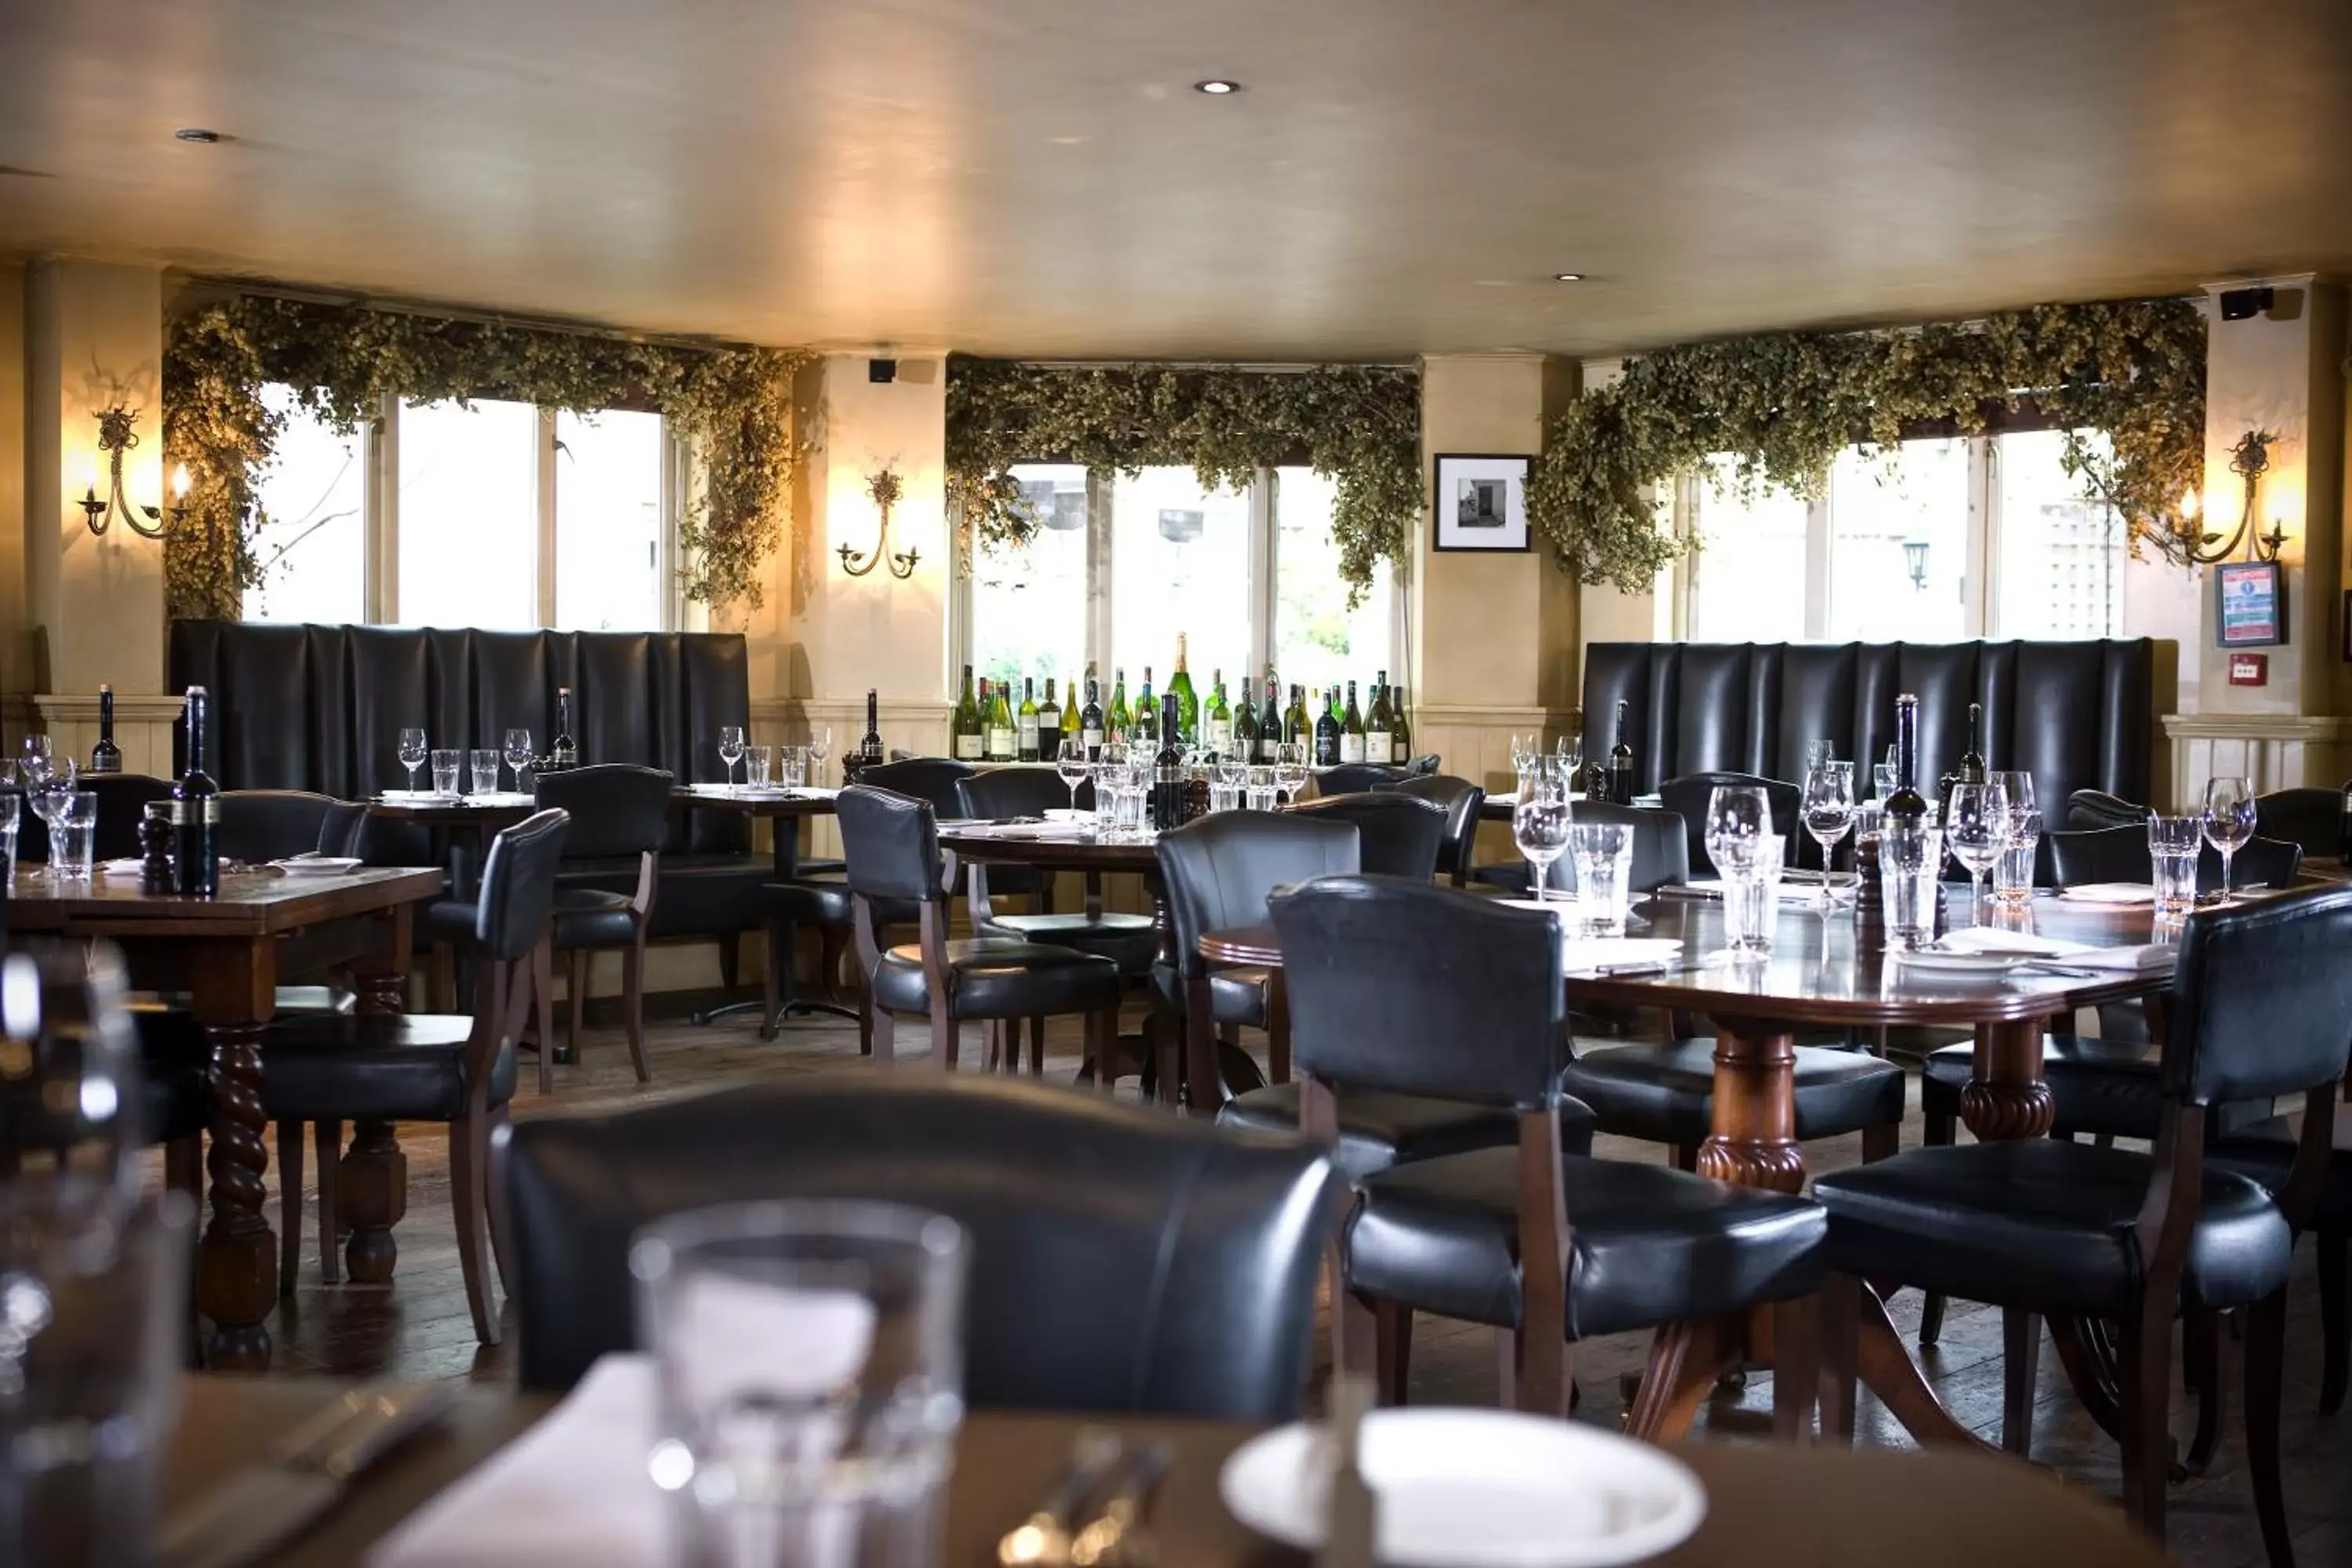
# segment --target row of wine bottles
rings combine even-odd
[[[1237,700],[1229,700],[1222,669],[1214,672],[1206,700],[1197,695],[1187,667],[1186,638],[1180,634],[1174,672],[1165,691],[1155,697],[1150,666],[1131,707],[1123,668],[1116,670],[1108,706],[1102,700],[1099,681],[1090,669],[1081,692],[1077,680],[1068,681],[1066,701],[1049,675],[1040,701],[1034,678],[1024,678],[1016,702],[1010,680],[975,679],[968,664],[950,724],[952,755],[962,762],[1050,762],[1064,741],[1078,741],[1091,761],[1108,741],[1159,745],[1165,738],[1167,701],[1173,700],[1173,739],[1181,746],[1269,764],[1283,742],[1309,744],[1317,766],[1358,762],[1402,763],[1411,756],[1411,732],[1402,689],[1389,685],[1386,670],[1377,672],[1369,706],[1360,704],[1357,682],[1325,689],[1311,718],[1302,685],[1291,684],[1285,705],[1282,688],[1271,666],[1262,684],[1244,677]]]

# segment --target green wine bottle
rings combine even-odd
[[[1371,706],[1365,719],[1366,755],[1368,761],[1381,764],[1391,764],[1393,760],[1392,711],[1391,707],[1386,670],[1378,672],[1373,688]]]
[[[1300,683],[1293,683],[1289,689],[1289,701],[1283,717],[1281,738],[1283,743],[1311,744],[1313,737],[1303,697],[1304,689]]]
[[[1150,666],[1145,668],[1133,714],[1133,740],[1150,744],[1156,752],[1159,744],[1160,708],[1152,694]]]
[[[1233,714],[1227,700],[1221,670],[1213,671],[1210,700],[1205,706],[1202,719],[1202,745],[1221,757],[1231,755],[1234,737]]]
[[[1111,742],[1124,742],[1133,723],[1128,702],[1123,668],[1116,668],[1111,700],[1105,716],[1106,740]]]
[[[1259,725],[1254,698],[1255,681],[1244,676],[1242,685],[1239,700],[1233,708],[1230,756],[1244,763],[1255,763],[1259,761]]]
[[[1073,679],[1068,681],[1061,713],[1061,737],[1065,740],[1079,739],[1081,735],[1080,688],[1076,680]]]
[[[1040,712],[1034,699],[1034,678],[1024,678],[1023,699],[1017,712],[1017,760],[1024,763],[1034,763],[1039,760],[1038,744],[1040,722]]]
[[[1341,716],[1340,759],[1343,763],[1361,763],[1367,760],[1366,732],[1362,713],[1359,706],[1357,685],[1353,680],[1347,683],[1347,701]]]
[[[1179,725],[1178,742],[1190,746],[1200,742],[1200,706],[1187,667],[1187,634],[1179,632],[1175,667],[1167,692],[1176,697]]]
[[[1276,749],[1284,738],[1284,722],[1279,687],[1274,667],[1269,665],[1265,671],[1264,705],[1259,719],[1258,753],[1252,761],[1271,765],[1276,759]]]
[[[983,759],[985,752],[984,728],[979,705],[974,699],[973,667],[966,663],[962,668],[961,690],[951,721],[952,755],[957,761],[976,762]]]
[[[988,724],[985,747],[987,761],[1011,763],[1016,757],[1017,735],[1007,693],[1007,682],[1000,681],[995,688],[988,713]]]

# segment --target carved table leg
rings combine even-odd
[[[1971,1075],[1961,1089],[1960,1112],[1964,1125],[1980,1142],[2046,1137],[2054,1123],[2054,1100],[2043,1078],[2042,1049],[2043,1022],[2038,1019],[1980,1026],[1975,1044]]]
[[[273,1344],[264,1319],[274,1305],[278,1242],[263,1211],[268,1159],[262,1100],[263,1072],[257,1047],[261,1025],[210,1025],[212,1102],[209,1127],[210,1216],[201,1241],[196,1288],[200,1307],[215,1326],[206,1348],[206,1364],[214,1369],[258,1372],[268,1370]]]
[[[1746,1030],[1776,1026],[1727,1022],[1718,1025],[1715,1055],[1714,1108],[1712,1131],[1697,1152],[1697,1173],[1731,1184],[1795,1194],[1802,1189],[1806,1165],[1794,1132],[1794,1038],[1787,1032],[1742,1033]]]
[[[349,1233],[344,1258],[351,1281],[362,1284],[389,1284],[396,1266],[397,1246],[391,1229],[405,1215],[406,1164],[391,1121],[355,1122],[352,1140],[342,1163],[337,1195],[337,1220]],[[405,908],[388,912],[381,923],[377,951],[352,967],[359,1012],[371,1016],[394,1016],[404,1012],[411,914]]]

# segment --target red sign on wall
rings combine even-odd
[[[2266,655],[2241,653],[2229,655],[2227,679],[2231,686],[2262,687],[2267,684],[2268,658]]]

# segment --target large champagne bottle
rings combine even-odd
[[[1610,753],[1608,772],[1609,779],[1608,798],[1617,805],[1632,805],[1637,792],[1634,754],[1630,744],[1627,725],[1629,702],[1621,699],[1615,707],[1615,740]]]
[[[1171,691],[1163,695],[1159,728],[1161,740],[1155,756],[1150,797],[1150,809],[1154,829],[1166,832],[1181,826],[1183,818],[1184,765],[1176,695]]]
[[[961,689],[951,721],[951,754],[958,761],[975,763],[983,759],[985,745],[984,727],[980,709],[974,696],[973,666],[967,664],[962,667]]]
[[[217,839],[220,817],[219,789],[204,767],[208,714],[208,693],[202,686],[188,687],[185,698],[186,770],[173,785],[170,811],[173,830],[173,892],[184,897],[214,898],[218,894]]]
[[[100,735],[91,753],[88,772],[93,774],[121,773],[122,769],[121,753],[113,735],[114,713],[111,686],[102,683],[99,689],[99,715]]]
[[[1199,742],[1200,705],[1188,671],[1188,635],[1179,632],[1175,667],[1167,692],[1177,699],[1178,737],[1181,743],[1191,745]]]

